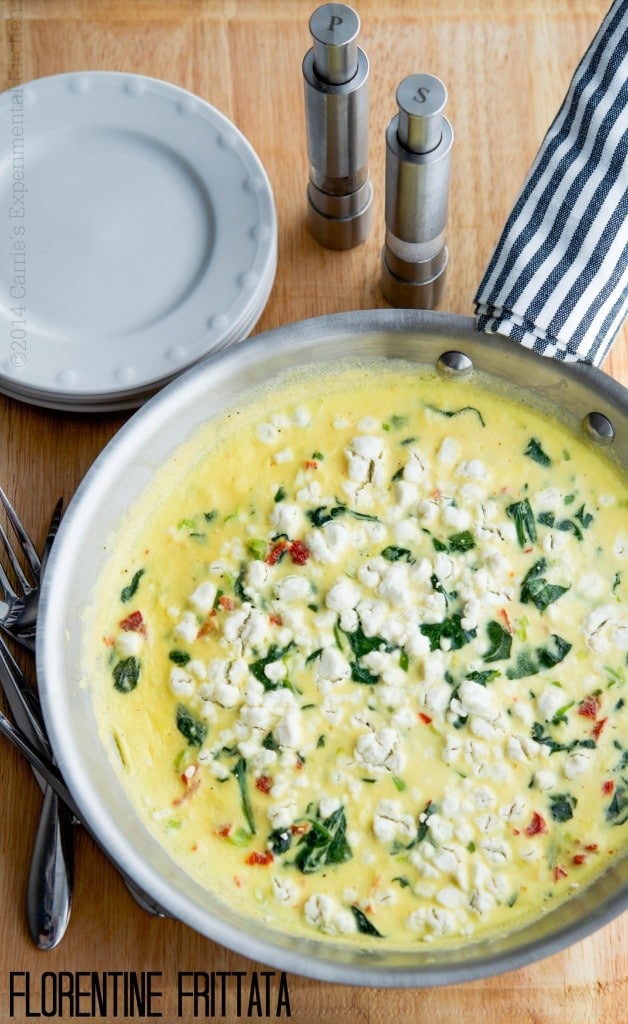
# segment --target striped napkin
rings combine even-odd
[[[563,104],[546,135],[475,295],[477,329],[506,336],[541,354],[561,360],[602,364],[628,312],[628,0],[615,0],[576,71]]]

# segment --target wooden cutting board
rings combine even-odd
[[[307,175],[301,71],[302,56],[309,47],[308,18],[317,3],[288,0],[3,0],[0,42],[0,83],[5,87],[47,75],[82,69],[124,70],[165,79],[199,94],[234,121],[252,143],[268,172],[275,195],[279,226],[279,258],[275,285],[256,332],[313,315],[384,305],[379,286],[379,254],[383,240],[384,131],[395,110],[395,87],[406,74],[427,70],[442,78],[449,90],[448,113],[455,131],[448,233],[451,267],[441,308],[470,315],[474,290],[538,146],[560,104],[577,63],[608,7],[606,0],[443,0],[428,5],[404,0],[363,0],[355,4],[362,21],[361,43],[371,60],[371,176],[375,192],[374,227],[368,242],[347,254],[319,249],[304,227],[304,200]],[[625,917],[569,949],[539,963],[486,980],[443,988],[397,991],[332,986],[288,975],[282,990],[278,973],[266,979],[262,967],[225,950],[174,921],[151,919],[135,905],[115,871],[86,834],[77,830],[75,907],[67,936],[56,950],[42,954],[30,944],[24,917],[25,885],[41,798],[29,770],[4,742],[0,746],[2,824],[0,834],[0,1022],[25,1021],[52,1009],[52,990],[61,980],[86,985],[75,972],[153,972],[153,1009],[164,1021],[283,1019],[311,1022],[471,1024],[487,1019],[496,1024],[624,1024],[627,1020],[628,932]],[[69,499],[88,466],[128,415],[80,416],[34,409],[0,396],[0,479],[39,544],[54,501],[60,493]],[[213,1017],[187,999],[177,1006],[178,973],[206,972],[215,981]],[[625,326],[604,369],[628,383],[628,331]],[[90,1019],[90,1001],[59,1007],[47,1020]],[[148,1019],[120,1008],[92,1018],[106,1021]],[[24,991],[28,982],[32,996],[30,1005],[20,996],[11,1017],[9,989]],[[48,993],[48,1003],[41,1003],[42,985]]]

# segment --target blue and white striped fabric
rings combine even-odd
[[[600,364],[608,352],[628,311],[628,0],[615,0],[575,73],[562,106],[546,136],[497,245],[475,296],[478,329],[505,335],[542,354],[561,360]]]

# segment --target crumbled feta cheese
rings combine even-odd
[[[125,657],[138,656],[140,653],[144,644],[144,637],[139,632],[133,631],[126,631],[121,633],[116,637],[115,646],[118,653],[121,657]]]
[[[478,459],[473,459],[469,460],[465,460],[459,463],[456,469],[456,475],[477,480],[485,480],[488,476],[488,472],[486,467],[482,461]]]
[[[385,727],[375,732],[370,732],[363,734],[358,738],[355,749],[356,760],[368,770],[377,769],[387,769],[391,771],[399,771],[403,765],[400,737],[393,729]]]
[[[454,463],[458,456],[459,450],[458,442],[453,438],[446,437],[443,440],[437,452],[437,458],[439,462],[450,465]]]
[[[297,806],[294,800],[289,798],[279,803],[272,803],[268,809],[268,818],[273,829],[277,829],[288,828],[293,822],[297,815]]]
[[[299,889],[292,881],[284,876],[273,875],[271,879],[273,894],[275,900],[284,905],[294,905],[297,901],[299,897]]]
[[[173,632],[174,636],[192,643],[196,639],[198,632],[198,623],[195,615],[191,612],[184,612],[182,618],[175,626]]]
[[[553,686],[548,686],[537,697],[537,705],[539,713],[547,722],[553,719],[560,707],[565,704],[565,696],[561,689]]]
[[[170,686],[173,692],[178,696],[192,696],[196,691],[196,685],[194,679],[180,666],[173,665],[170,671]]]
[[[411,841],[416,833],[416,823],[412,815],[403,813],[400,802],[395,800],[381,800],[376,807],[373,820],[373,830],[376,837],[381,843],[387,843],[397,838],[403,842]]]
[[[276,504],[271,516],[271,522],[277,533],[285,534],[290,538],[295,538],[301,529],[303,521],[303,514],[301,508],[297,505],[281,501]]]
[[[347,578],[344,578],[339,580],[331,587],[326,596],[325,601],[326,607],[334,611],[339,612],[345,609],[353,608],[359,601],[361,594],[360,590],[353,581]]]
[[[586,772],[589,768],[591,757],[588,751],[583,750],[576,751],[567,758],[563,765],[563,770],[566,777],[570,780]]]
[[[269,445],[275,444],[278,440],[280,436],[280,431],[277,427],[270,423],[260,423],[258,426],[256,431],[258,439],[263,443]]]
[[[197,587],[190,597],[189,601],[193,608],[201,615],[207,615],[213,608],[217,593],[217,588],[211,581],[205,581]]]

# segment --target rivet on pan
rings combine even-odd
[[[473,362],[467,355],[459,351],[452,350],[442,354],[437,361],[436,366],[437,370],[444,374],[450,375],[454,374],[460,376],[470,374],[473,370]]]
[[[582,425],[585,433],[590,439],[601,445],[609,445],[614,441],[615,435],[615,431],[611,422],[605,415],[598,412],[591,412],[584,417]]]

